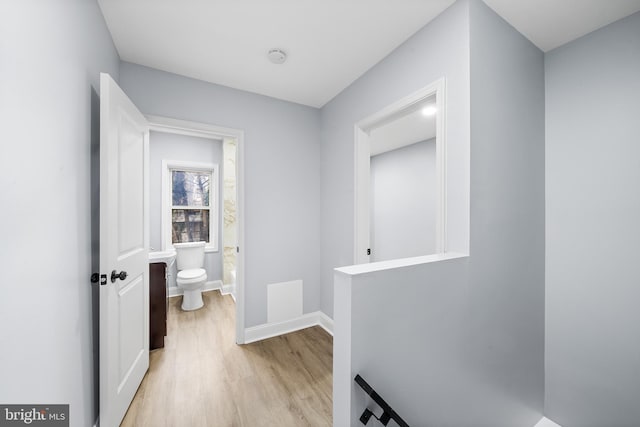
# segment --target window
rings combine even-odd
[[[218,248],[218,165],[212,164],[199,164],[170,161],[164,161],[163,170],[165,177],[164,181],[163,224],[164,248],[169,248],[175,243],[203,241],[207,242],[206,249],[216,251]]]

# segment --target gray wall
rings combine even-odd
[[[534,423],[524,424],[516,422],[515,412],[528,412],[521,408],[522,403],[505,394],[505,390],[494,386],[490,373],[476,366],[474,359],[479,347],[468,342],[471,323],[468,315],[469,309],[468,258],[458,259],[358,275],[348,278],[336,272],[336,296],[334,342],[334,422],[336,426],[360,426],[359,417],[366,407],[367,395],[351,380],[359,373],[403,418],[410,426],[493,427],[531,427]],[[352,402],[350,410],[343,406],[348,399]]]
[[[449,160],[456,159],[447,165],[456,177],[462,176],[468,171],[454,171],[454,167],[469,164],[465,154],[468,146],[469,118],[469,55],[467,15],[469,10],[464,0],[455,4],[384,59],[323,107],[322,112],[322,255],[321,265],[322,297],[321,310],[329,316],[333,316],[333,268],[354,264],[354,124],[443,77],[447,78],[447,133],[449,150]],[[465,180],[449,180],[451,212],[468,212],[468,207],[459,201],[468,179],[468,174]],[[457,224],[449,230],[451,241],[463,240],[465,225]]]
[[[319,310],[320,293],[318,260],[320,256],[320,174],[319,113],[317,109],[179,76],[129,63],[123,62],[120,67],[120,82],[123,89],[143,113],[199,122],[245,130],[245,249],[245,326],[249,327],[267,322],[267,284],[303,279],[304,284],[304,313]]]
[[[351,371],[346,373],[334,364],[334,384],[339,385],[359,372],[405,416],[410,425],[512,427],[531,427],[542,417],[544,391],[544,54],[478,0],[459,2],[423,30],[444,45],[453,39],[468,43],[470,48],[471,114],[471,247],[470,257],[353,276],[349,308],[336,301],[335,343],[348,348],[335,350],[334,363],[350,355]],[[354,388],[350,422],[355,426],[365,404],[362,391]],[[413,58],[430,58],[430,50],[416,46]],[[351,108],[368,101],[368,96],[349,99]],[[431,67],[446,67],[453,59],[439,58]],[[336,295],[343,293],[344,280],[337,273]],[[448,52],[450,57],[470,51],[462,46]],[[404,78],[391,73],[387,85],[392,86]],[[350,336],[351,348],[343,339]],[[389,291],[392,287],[396,292],[391,299]]]
[[[92,227],[97,219],[97,211],[92,212],[91,200],[96,188],[92,188],[91,155],[97,149],[99,138],[99,72],[104,71],[117,78],[119,60],[96,1],[64,0],[54,2],[31,0],[5,0],[0,3],[0,118],[0,168],[3,175],[1,221],[3,228],[0,250],[4,293],[0,301],[0,403],[70,403],[71,427],[92,426],[97,415],[94,340],[98,338],[92,326],[94,317],[92,287],[89,281],[92,264]]]
[[[493,414],[504,426],[531,426],[540,418],[543,407],[544,385],[544,271],[545,198],[544,117],[544,58],[542,52],[480,1],[471,1],[471,250],[469,264],[469,321],[473,324],[468,339],[476,373],[487,390],[496,393],[495,397],[504,398],[506,405]]]
[[[639,307],[640,295],[640,192],[637,187],[640,180],[640,14],[636,14],[546,54],[546,224],[546,375],[545,414],[565,427],[638,426],[640,422],[640,311]]]
[[[207,272],[207,281],[222,280],[222,221],[223,174],[222,141],[168,133],[151,131],[150,136],[150,163],[149,167],[150,179],[150,244],[154,251],[163,251],[162,244],[162,160],[170,160],[217,164],[219,168],[218,191],[218,252],[206,252],[204,268]],[[175,274],[170,274],[169,285],[173,287],[177,286],[175,282]]]
[[[436,249],[436,179],[435,138],[433,138],[371,157],[371,223],[371,235],[372,261],[387,260],[433,254]]]

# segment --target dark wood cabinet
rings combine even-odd
[[[150,339],[150,350],[164,347],[164,338],[167,333],[167,328],[166,324],[167,316],[167,301],[166,294],[167,290],[166,279],[166,263],[149,263],[150,276],[149,285],[149,298],[150,306],[149,323],[150,331],[149,335]]]

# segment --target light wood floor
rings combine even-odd
[[[332,337],[318,326],[283,336],[241,346],[235,345],[235,305],[230,296],[221,296],[218,291],[204,292],[205,308],[191,312],[184,312],[180,310],[181,297],[169,298],[168,335],[165,339],[165,348],[151,352],[149,369],[121,425],[128,427],[218,427],[235,426],[258,427],[266,426],[291,427],[308,426],[319,427],[332,425]]]

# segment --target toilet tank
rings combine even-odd
[[[174,243],[173,245],[176,251],[177,270],[183,270],[199,268],[203,268],[205,249],[206,242],[190,242],[188,243]]]

